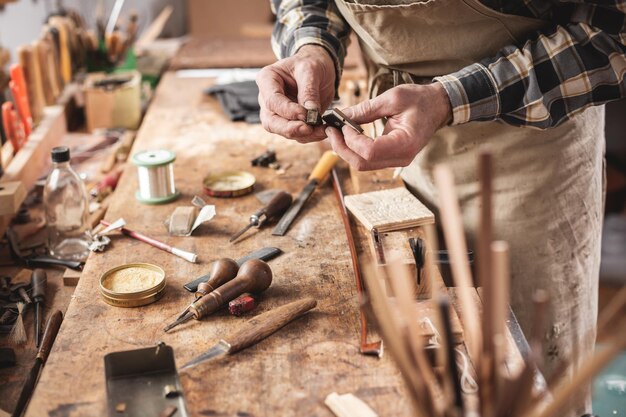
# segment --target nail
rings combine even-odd
[[[319,109],[319,105],[313,101],[312,101],[308,100],[310,101],[305,101],[304,106],[305,108],[309,110],[312,109]]]

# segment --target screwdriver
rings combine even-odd
[[[260,293],[269,287],[272,281],[272,270],[266,262],[256,259],[251,259],[242,265],[237,276],[208,294],[198,299],[189,306],[188,310],[184,315],[165,327],[164,330],[166,332],[177,326],[190,320],[193,318],[199,320],[216,311],[221,307],[245,292],[256,293]]]
[[[227,282],[230,281],[236,277],[239,270],[239,265],[233,259],[227,258],[223,258],[213,262],[211,267],[210,276],[208,280],[199,284],[195,294],[195,301],[208,294]],[[188,313],[193,304],[193,302],[176,318],[179,320]]]
[[[45,271],[41,269],[35,269],[32,274],[32,298],[35,305],[35,313],[34,330],[36,347],[39,347],[40,343],[40,335],[43,305],[45,301],[45,296],[47,284],[47,275]]]
[[[271,199],[269,203],[250,216],[249,224],[242,229],[230,238],[229,242],[233,242],[248,230],[253,227],[259,228],[267,221],[281,216],[290,206],[292,202],[292,196],[284,191],[280,191]]]

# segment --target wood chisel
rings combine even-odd
[[[62,322],[63,316],[61,312],[57,310],[50,317],[47,322],[41,345],[36,356],[35,361],[25,382],[12,415],[15,417],[21,417],[33,393],[42,369],[45,364]]]
[[[233,242],[237,239],[252,227],[260,228],[266,221],[269,221],[279,217],[289,208],[292,202],[292,196],[284,191],[280,191],[273,197],[269,203],[250,216],[248,225],[243,228],[229,239],[229,242]]]
[[[326,151],[322,156],[314,168],[308,179],[308,182],[302,190],[291,206],[283,216],[271,234],[279,237],[285,235],[292,222],[293,222],[310,196],[330,171],[338,160],[339,156],[334,151]]]
[[[206,352],[193,359],[181,367],[181,370],[189,368],[214,358],[227,354],[234,354],[259,342],[272,334],[292,321],[300,317],[316,306],[317,302],[312,298],[306,298],[273,309],[267,312],[261,314],[247,321],[240,330],[222,339],[215,345]]]
[[[240,268],[245,262],[251,259],[259,259],[267,262],[268,261],[277,257],[283,253],[281,249],[274,247],[265,247],[252,252],[245,256],[236,260],[236,262]],[[194,293],[198,291],[199,284],[209,281],[211,277],[211,273],[204,275],[199,277],[183,285],[183,288],[190,292]]]
[[[166,332],[177,326],[186,322],[193,318],[199,320],[214,312],[242,294],[247,292],[252,293],[259,293],[270,287],[272,280],[272,275],[271,268],[264,261],[253,259],[246,262],[240,269],[237,277],[227,282],[215,290],[197,300],[189,307],[189,311],[184,315],[165,327],[164,330]]]
[[[33,123],[30,107],[30,104],[28,100],[28,94],[23,69],[20,64],[13,64],[10,68],[10,74],[11,78],[10,87],[15,103],[17,109],[24,128],[25,135],[28,137],[32,131]]]

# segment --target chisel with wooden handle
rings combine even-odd
[[[281,236],[285,235],[288,229],[297,216],[308,199],[317,187],[325,178],[338,160],[339,156],[334,151],[326,151],[322,156],[314,168],[308,179],[308,182],[288,210],[282,217],[273,231],[271,235]]]
[[[292,321],[300,317],[316,306],[317,302],[312,298],[306,298],[273,309],[267,312],[261,314],[247,321],[240,330],[223,338],[206,352],[200,355],[183,365],[181,369],[189,368],[214,358],[227,354],[234,354],[255,344],[266,338]]]

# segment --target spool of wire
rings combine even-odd
[[[173,163],[176,157],[173,152],[166,150],[150,150],[139,152],[133,155],[132,161],[138,167],[138,179],[139,187],[136,193],[136,199],[145,204],[163,204],[174,200],[181,194],[176,190],[173,171]]]

